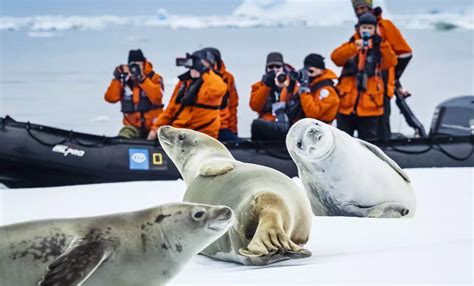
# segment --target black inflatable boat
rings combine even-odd
[[[178,171],[157,142],[92,135],[59,129],[26,122],[18,122],[8,116],[0,119],[0,182],[10,188],[36,187],[147,180],[174,180],[180,178]],[[393,139],[387,142],[373,142],[383,149],[386,154],[404,168],[447,167],[474,167],[473,143],[474,137],[470,128],[455,122],[460,120],[460,109],[445,108],[446,104],[437,109],[429,137],[423,138],[403,138]],[[246,140],[236,143],[225,143],[237,160],[268,166],[278,170],[292,177],[297,175],[297,170],[283,143],[275,142],[253,142]],[[472,117],[472,113],[468,114],[461,122]],[[474,104],[473,97],[469,97],[472,104]],[[461,110],[466,106],[461,104]]]

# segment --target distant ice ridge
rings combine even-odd
[[[352,7],[347,0],[320,0],[316,1],[306,0],[244,0],[240,6],[235,9],[231,15],[200,16],[196,15],[177,15],[169,14],[165,9],[158,9],[155,15],[141,16],[120,16],[108,15],[86,16],[63,16],[59,15],[43,16],[18,17],[0,16],[0,30],[26,30],[30,32],[43,32],[77,30],[100,30],[113,25],[129,25],[159,27],[173,29],[239,28],[291,26],[340,26],[354,23],[355,19]],[[384,11],[384,15],[395,21],[399,27],[411,29],[437,29],[446,30],[458,28],[465,29],[474,29],[474,14],[472,6],[457,13],[445,13],[441,11],[434,11],[423,14],[407,15],[393,15],[388,12],[384,1],[375,1],[375,6],[381,6]]]

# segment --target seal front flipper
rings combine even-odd
[[[406,182],[410,183],[410,180],[407,174],[401,169],[399,165],[390,158],[378,147],[372,144],[365,141],[358,139],[354,140],[358,140],[360,144],[366,148],[380,159],[384,161],[402,177]]]
[[[220,175],[225,174],[235,169],[234,161],[231,160],[226,158],[215,158],[217,159],[212,159],[207,161],[202,164],[199,170],[199,174],[202,176],[216,176]]]
[[[72,243],[65,252],[49,265],[46,273],[38,284],[40,286],[49,286],[56,285],[67,286],[80,285],[86,281],[113,252],[113,247],[110,242],[98,241],[89,241],[79,240]]]

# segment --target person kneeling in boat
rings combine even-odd
[[[159,127],[166,125],[171,125],[175,127],[191,129],[202,132],[217,139],[220,127],[220,108],[223,98],[227,91],[227,86],[220,76],[215,73],[209,63],[206,59],[211,56],[208,51],[195,51],[192,55],[187,54],[187,58],[178,58],[176,64],[190,69],[178,77],[179,81],[175,88],[171,98],[166,109],[158,118],[148,136],[148,140],[155,140],[157,136],[156,132]]]
[[[289,65],[285,64],[281,53],[273,52],[268,54],[266,62],[265,73],[260,81],[253,84],[251,89],[250,104],[251,109],[258,112],[258,119],[253,120],[251,130],[251,136],[252,140],[260,140],[264,141],[271,140],[285,140],[286,134],[289,128],[289,121],[286,112],[286,107],[285,98],[288,93],[292,93],[296,85],[295,81],[290,79],[289,73],[292,69]]]
[[[331,58],[336,65],[343,67],[339,82],[337,86],[340,92],[340,97],[341,101],[337,118],[337,124],[338,128],[346,132],[352,136],[357,129],[358,137],[364,140],[373,140],[377,138],[377,127],[384,113],[384,85],[381,72],[397,65],[397,58],[389,43],[381,38],[376,32],[377,19],[370,13],[365,13],[359,17],[358,23],[356,26],[356,32],[349,41],[345,43],[333,51]]]
[[[312,53],[307,56],[304,60],[304,68],[296,72],[290,73],[290,77],[293,77],[299,84],[293,95],[289,95],[289,99],[287,99],[287,112],[291,124],[303,118],[314,118],[330,124],[336,117],[340,100],[339,101],[338,91],[334,84],[334,80],[338,78],[331,70],[326,69],[324,59],[321,55]]]
[[[220,107],[220,117],[221,125],[219,131],[218,139],[223,142],[230,141],[239,141],[238,135],[237,122],[238,93],[235,84],[234,76],[227,70],[222,58],[220,51],[216,48],[212,47],[203,48],[203,51],[208,51],[210,56],[205,62],[205,64],[211,66],[216,74],[220,75],[223,80],[227,85],[227,91],[222,100],[222,103]]]
[[[121,111],[123,114],[123,122],[124,126],[119,132],[118,136],[126,138],[146,138],[153,122],[163,110],[162,98],[164,87],[162,77],[153,71],[153,66],[144,56],[141,50],[130,50],[128,58],[128,65],[120,65],[116,67],[113,73],[114,78],[111,82],[105,94],[105,101],[112,103],[121,102]]]

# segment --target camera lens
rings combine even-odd
[[[276,76],[278,82],[281,83],[285,82],[287,77],[285,73],[281,73]]]

